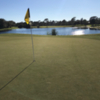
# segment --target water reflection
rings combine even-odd
[[[75,28],[69,27],[64,28],[66,27],[62,28],[34,28],[32,29],[32,33],[36,35],[46,35],[51,34],[52,29],[56,29],[57,33],[57,35],[78,35],[91,34],[96,34],[100,33],[100,30],[96,30],[84,29],[78,29],[74,27]],[[27,29],[23,28],[21,29],[14,29],[10,31],[2,32],[0,33],[10,33],[23,34],[31,34],[31,33],[30,29]]]
[[[72,31],[72,35],[84,35],[84,30],[78,30],[73,32]]]

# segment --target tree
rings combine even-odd
[[[66,25],[66,23],[67,23],[65,19],[63,20],[62,21],[62,25]]]
[[[55,25],[55,21],[53,21],[55,20],[51,21],[51,25]]]
[[[89,22],[90,20],[90,24],[94,25],[94,23],[95,25],[98,19],[98,17],[97,16],[93,16],[91,17],[90,18]]]
[[[8,22],[8,27],[10,27],[11,29],[11,27],[16,25],[17,24],[13,21],[8,21],[7,24]]]
[[[8,25],[7,21],[3,20],[5,19],[0,19],[0,28],[7,28],[7,23]]]
[[[74,27],[76,17],[74,17],[71,19],[71,23]]]
[[[83,24],[86,26],[88,23],[89,22],[85,19],[83,20]]]
[[[76,24],[81,24],[81,21],[80,20],[76,20],[75,23]]]
[[[48,22],[49,22],[48,18],[45,18],[44,21],[46,24],[46,26],[48,26]]]
[[[80,22],[81,20],[81,24],[83,24],[83,18],[81,18]]]
[[[26,27],[26,23],[20,22],[21,23],[17,23],[16,25],[19,29],[20,28]]]
[[[99,25],[100,23],[100,19],[99,17],[96,23],[97,24]]]

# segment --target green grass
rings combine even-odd
[[[69,25],[64,25],[66,26],[62,25],[60,26],[40,26],[40,28],[51,28],[62,27],[72,27]],[[37,26],[32,26],[32,28],[37,28]]]
[[[79,35],[75,36],[68,36],[66,37],[75,38],[82,38],[91,39],[100,40],[100,34],[93,34],[89,35],[81,35],[77,36]]]
[[[2,90],[0,92],[0,100],[100,100],[100,34],[96,35],[74,36],[41,36],[33,35],[34,45],[35,60],[36,60],[33,64],[14,80]],[[30,35],[14,34],[0,34],[0,88],[4,85],[10,80],[18,73],[32,62],[32,54],[31,37]]]
[[[19,27],[13,27],[9,28],[4,28],[0,29],[0,31],[8,31],[13,29],[17,29]]]

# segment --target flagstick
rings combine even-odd
[[[34,50],[33,40],[32,33],[32,27],[30,22],[30,26],[31,36],[32,43],[33,55],[33,61],[35,61]]]

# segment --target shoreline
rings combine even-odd
[[[10,29],[6,30],[0,30],[0,32],[4,32],[12,30],[13,29]]]
[[[56,28],[56,27],[60,28],[64,27],[62,28],[72,27],[78,29],[85,29],[96,30],[100,30],[100,27],[99,26],[95,27],[87,26],[72,26],[68,25],[70,26],[40,26],[39,28]],[[11,28],[6,28],[0,29],[0,32],[12,31],[10,30],[14,29],[18,29],[18,27],[13,27]],[[32,28],[38,28],[37,26],[32,26]],[[20,27],[19,29],[21,29]]]

